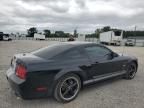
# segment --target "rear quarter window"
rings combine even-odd
[[[69,50],[68,49],[72,47],[68,45],[55,44],[57,45],[51,45],[47,47],[43,48],[40,49],[30,53],[32,53],[32,54],[42,58],[49,59],[65,51],[65,50]]]
[[[64,52],[56,57],[54,58],[59,59],[75,59],[84,58],[86,57],[82,54],[81,54],[79,50],[75,49],[70,49],[72,50],[69,50],[65,52]]]

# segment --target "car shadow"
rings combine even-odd
[[[102,81],[100,81],[90,84],[84,86],[81,91],[87,93],[85,92],[90,92],[98,88],[103,87],[110,84],[115,83],[122,80],[122,76],[117,76],[119,77],[109,78],[111,79],[106,79]]]

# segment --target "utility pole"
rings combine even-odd
[[[136,27],[135,25],[135,37],[136,35],[137,25]]]
[[[135,31],[134,29],[135,34],[134,32],[135,40],[135,45],[136,43],[136,34],[137,26],[135,26]]]
[[[74,37],[77,37],[77,33],[78,35],[77,30],[78,27],[77,26],[74,30],[74,35],[73,33]]]

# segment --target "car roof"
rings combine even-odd
[[[100,45],[95,43],[89,42],[83,42],[75,41],[73,42],[63,42],[51,45],[47,47],[45,47],[41,49],[31,52],[31,54],[33,54],[40,57],[49,59],[50,58],[51,58],[63,52],[71,49],[72,48],[84,46],[93,45]]]
[[[72,42],[64,42],[59,44],[62,45],[67,45],[72,47],[79,46],[92,45],[98,45],[98,44],[91,42],[86,42],[78,41],[74,41]]]

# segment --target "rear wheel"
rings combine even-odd
[[[136,64],[133,62],[129,64],[127,68],[127,73],[125,77],[127,79],[133,79],[134,78],[136,74],[137,68]]]
[[[75,99],[79,92],[81,87],[81,83],[80,79],[77,75],[73,74],[68,74],[70,75],[66,75],[61,78],[60,79],[57,84],[54,92],[54,96],[57,101],[62,102],[68,102],[73,100],[74,99]]]

